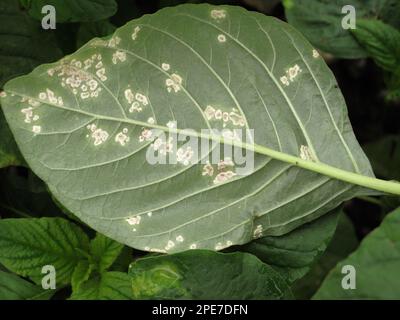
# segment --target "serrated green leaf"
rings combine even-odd
[[[33,284],[11,273],[2,271],[0,269],[0,300],[47,300],[54,294],[55,290],[44,290],[40,287]]]
[[[370,233],[361,243],[358,249],[347,258],[339,263],[329,274],[322,284],[322,285],[312,299],[400,299],[400,279],[398,275],[400,268],[400,207],[387,216],[379,227]],[[342,281],[345,275],[341,272],[344,265],[350,265],[354,267],[355,271],[355,280],[356,288],[344,290],[342,286]]]
[[[192,248],[222,249],[235,244],[244,244],[259,236],[284,234],[324,214],[355,195],[370,192],[357,186],[340,181],[335,178],[394,193],[400,193],[400,185],[374,180],[370,165],[353,134],[344,101],[331,72],[323,60],[300,34],[284,22],[237,7],[200,5],[185,5],[164,9],[153,15],[146,15],[119,28],[110,39],[95,39],[57,64],[41,66],[29,75],[10,81],[6,87],[6,96],[2,99],[3,109],[19,146],[33,171],[46,182],[54,195],[64,206],[93,228],[116,241],[147,251],[177,252]],[[213,173],[203,174],[207,166],[198,159],[189,165],[184,163],[152,165],[146,159],[146,153],[154,150],[154,144],[141,138],[152,129],[172,133],[187,133],[184,128],[193,128],[192,137],[219,142],[249,151],[253,149],[252,145],[233,142],[218,135],[202,135],[201,129],[231,130],[245,128],[254,129],[255,152],[254,169],[247,175],[235,174],[240,167],[236,162],[231,171],[214,164]],[[225,111],[230,117],[228,123],[206,115],[210,105]],[[27,108],[32,111],[32,123],[25,123]],[[184,150],[184,141],[170,152],[176,157],[177,149]],[[172,120],[177,120],[177,129],[168,126]],[[166,138],[158,141],[167,146]]]
[[[400,32],[391,26],[382,22],[382,21],[370,19],[359,19],[357,22],[357,28],[351,31],[361,45],[365,49],[369,56],[373,58],[377,65],[387,71],[393,72],[400,64]]]
[[[341,58],[359,58],[366,57],[367,54],[363,48],[354,38],[349,29],[342,28],[342,20],[349,12],[342,13],[342,7],[349,5],[354,6],[356,17],[356,21],[361,18],[378,18],[396,27],[400,27],[400,3],[396,0],[296,0],[294,1],[284,1],[286,17],[289,23],[300,30],[317,48]]]
[[[335,232],[341,208],[302,226],[287,234],[277,237],[265,237],[251,242],[239,249],[255,255],[260,259],[278,271],[289,284],[302,277],[309,271],[313,263],[322,255]]]
[[[6,219],[0,220],[0,262],[8,269],[20,275],[31,278],[34,282],[40,284],[43,276],[42,272],[42,268],[47,265],[54,266],[56,273],[56,282],[57,286],[69,283],[74,270],[77,265],[84,257],[79,250],[88,252],[89,246],[89,242],[85,233],[75,225],[61,218],[22,218],[18,219]]]
[[[97,267],[99,272],[103,272],[107,270],[113,263],[117,258],[121,252],[123,245],[103,235],[98,233],[95,238],[91,241],[90,245],[90,249],[91,257],[94,261]]]
[[[194,250],[176,254],[151,257],[140,259],[131,264],[129,274],[132,278],[133,298],[138,299],[216,299],[220,300],[229,299],[280,299],[286,296],[289,288],[286,282],[277,271],[262,262],[253,255],[246,253],[229,253],[225,254],[202,250]]]
[[[71,282],[72,290],[74,291],[78,291],[81,285],[88,280],[94,268],[94,265],[92,264],[87,260],[81,260],[83,261],[79,261],[74,270],[71,278]]]
[[[84,283],[80,286],[78,290],[73,292],[70,299],[73,300],[128,300],[132,299],[131,279],[126,273],[118,272],[107,272],[99,276],[93,278]]]
[[[117,3],[113,0],[54,0],[21,0],[22,5],[27,9],[29,14],[34,18],[41,21],[46,14],[42,14],[42,8],[46,5],[54,6],[56,13],[56,21],[60,23],[71,22],[82,22],[102,20],[114,15],[117,10]]]
[[[82,23],[78,31],[77,38],[77,47],[79,48],[90,40],[96,37],[102,37],[110,35],[115,31],[116,27],[108,21],[107,20],[103,20],[101,21],[86,23]]]
[[[18,0],[0,0],[0,18],[1,22],[0,27],[0,66],[0,90],[7,81],[15,77],[29,72],[35,67],[40,64],[54,61],[61,58],[62,54],[55,43],[54,35],[49,31],[42,30],[40,23],[32,20],[19,8]]]

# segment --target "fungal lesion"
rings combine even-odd
[[[124,51],[118,50],[114,52],[112,58],[112,63],[115,64],[119,63],[120,62],[125,62],[126,60],[126,53]]]
[[[218,21],[222,20],[226,18],[227,14],[226,10],[220,9],[212,9],[210,13],[211,18],[217,21]]]
[[[287,69],[284,75],[280,77],[280,80],[283,85],[288,86],[293,82],[295,81],[295,80],[299,75],[302,71],[302,70],[298,64],[295,64],[295,65]]]
[[[97,53],[84,60],[73,59],[69,61],[65,59],[61,61],[60,65],[54,67],[47,70],[47,74],[51,77],[56,77],[60,79],[61,86],[71,91],[74,95],[78,96],[82,99],[97,98],[102,89],[99,82],[96,77],[102,82],[104,82],[108,79],[106,74],[106,70],[102,60],[102,55]]]
[[[299,155],[302,160],[304,160],[316,162],[317,160],[316,156],[314,155],[312,151],[309,147],[305,145],[301,145],[300,148],[300,153]]]
[[[263,235],[263,228],[261,224],[257,225],[255,229],[253,231],[253,238],[256,239],[261,238]]]
[[[241,114],[239,112],[237,109],[233,108],[229,111],[224,110],[220,108],[215,108],[211,105],[207,105],[207,106],[203,112],[207,120],[219,121],[221,122],[223,127],[225,128],[229,124],[233,126],[243,127],[246,125],[246,121],[245,117]]]
[[[139,92],[134,93],[131,88],[127,88],[124,92],[124,95],[127,102],[130,106],[129,109],[129,113],[139,113],[143,111],[143,108],[149,105],[149,101],[147,96]]]
[[[176,93],[180,91],[182,87],[183,80],[181,76],[176,73],[174,73],[170,75],[170,77],[165,80],[165,84],[168,92],[170,93],[172,92]]]
[[[129,136],[128,135],[128,129],[124,127],[122,131],[117,133],[115,137],[115,142],[119,143],[121,146],[125,146],[130,140]]]
[[[226,157],[220,160],[217,165],[212,165],[208,160],[205,165],[203,165],[201,176],[214,178],[213,180],[213,184],[216,185],[229,181],[237,175],[235,171],[235,164],[230,157]]]
[[[107,131],[97,127],[97,125],[93,124],[89,124],[87,127],[87,131],[88,129],[90,133],[85,137],[90,138],[93,140],[94,147],[100,145],[108,140],[109,136],[108,132]]]
[[[136,40],[141,29],[141,27],[139,26],[135,26],[131,35],[132,40],[136,41],[134,40]]]

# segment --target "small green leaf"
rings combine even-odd
[[[0,300],[47,300],[54,294],[55,290],[44,290],[40,287],[33,284],[11,273],[2,271],[0,269]]]
[[[313,298],[316,299],[400,299],[400,279],[399,275],[400,265],[400,207],[387,216],[379,227],[370,233],[361,243],[358,249],[347,258],[339,263],[329,274]],[[356,288],[345,290],[342,286],[342,281],[346,274],[342,274],[342,268],[347,265],[353,266],[355,270],[355,282]]]
[[[131,279],[126,273],[118,272],[107,272],[100,275],[96,276],[85,282],[86,283],[81,284],[78,290],[73,292],[70,299],[73,300],[128,300],[132,299],[132,294]]]
[[[82,23],[78,31],[77,38],[77,46],[78,48],[82,46],[90,40],[96,37],[102,37],[110,35],[115,31],[116,27],[107,20],[103,20],[95,22]]]
[[[359,19],[357,22],[357,28],[351,31],[361,45],[363,46],[370,57],[373,58],[377,65],[378,65],[386,71],[393,72],[400,66],[400,32],[391,26],[382,22],[383,21],[375,20]]]
[[[22,156],[15,142],[14,138],[4,117],[3,111],[1,109],[0,114],[0,169],[8,166],[12,166],[25,165],[25,161]]]
[[[72,275],[71,282],[72,290],[75,291],[79,290],[80,287],[82,283],[86,282],[89,278],[93,270],[94,266],[95,265],[91,264],[88,260],[82,260],[77,264]]]
[[[57,285],[61,285],[69,283],[75,268],[84,257],[78,250],[88,251],[89,247],[89,240],[85,233],[75,225],[61,218],[22,218],[18,219],[6,219],[0,220],[0,262],[8,269],[20,275],[29,277],[36,283],[40,283],[43,276],[42,271],[43,266],[48,265],[54,266],[56,273],[56,281]]]
[[[284,297],[288,294],[289,286],[276,270],[261,262],[257,257],[247,253],[230,253],[226,254],[203,250],[192,250],[176,254],[143,258],[131,263],[129,274],[132,278],[132,288],[134,298],[139,299],[246,299],[279,299]]]
[[[100,273],[106,271],[113,263],[117,258],[121,252],[123,245],[101,234],[97,233],[95,239],[92,240],[90,244],[90,249],[91,257],[96,265]]]
[[[56,11],[56,19],[57,23],[74,22],[82,22],[102,20],[114,15],[117,10],[117,3],[113,0],[36,0],[21,0],[22,5],[27,9],[29,14],[34,18],[41,21],[47,13],[43,14],[41,9],[46,5],[51,5],[55,7]]]

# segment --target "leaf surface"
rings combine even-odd
[[[235,130],[254,129],[253,133],[241,147],[251,155],[253,140],[258,149],[266,147],[284,156],[295,156],[296,164],[302,161],[308,165],[325,164],[367,176],[373,176],[369,163],[354,136],[347,114],[345,103],[332,73],[310,44],[296,31],[284,22],[236,7],[200,5],[184,5],[164,9],[152,15],[146,15],[118,29],[111,38],[93,40],[72,55],[55,64],[41,66],[32,73],[9,82],[6,87],[6,97],[2,99],[3,109],[21,150],[34,172],[45,181],[58,200],[69,210],[94,229],[117,241],[145,251],[173,252],[196,248],[219,250],[235,244],[243,244],[265,235],[281,235],[332,210],[345,200],[365,191],[358,187],[269,157],[256,151],[246,174],[239,174],[239,169],[244,169],[236,158],[232,163],[222,155],[209,165],[205,164],[208,154],[192,158],[188,149],[191,137],[209,143],[210,136],[202,134],[202,129],[219,129],[220,135],[212,135],[211,151],[216,151],[215,143],[223,141],[225,146],[235,145],[235,140],[224,137],[223,132],[233,135]],[[159,157],[164,151],[176,164],[153,164],[148,161],[148,153]],[[179,140],[173,133],[188,134],[189,142]],[[189,155],[187,163],[177,156]]]

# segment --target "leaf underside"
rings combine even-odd
[[[72,55],[55,64],[41,66],[29,75],[12,80],[5,87],[6,97],[2,99],[4,112],[21,150],[28,163],[37,175],[44,180],[61,203],[93,228],[109,237],[133,247],[147,251],[176,252],[192,248],[221,249],[236,244],[242,244],[264,235],[280,235],[320,216],[360,192],[360,188],[257,154],[254,158],[254,170],[248,175],[235,175],[219,184],[217,177],[236,170],[239,164],[225,168],[213,164],[211,173],[202,162],[151,165],[146,160],[146,153],[154,147],[154,141],[140,141],[140,137],[155,124],[168,132],[167,122],[176,121],[178,129],[192,128],[196,133],[203,129],[254,129],[254,143],[298,157],[304,145],[316,161],[373,177],[369,163],[354,136],[347,114],[345,103],[332,73],[310,44],[290,26],[276,19],[235,7],[200,5],[185,5],[166,9],[130,22],[117,30],[111,38],[93,40]],[[230,115],[226,123],[217,117],[218,109]],[[216,113],[207,118],[207,106],[211,106]],[[175,155],[178,147],[186,151],[183,141],[169,155]],[[160,142],[166,146],[166,138]]]

